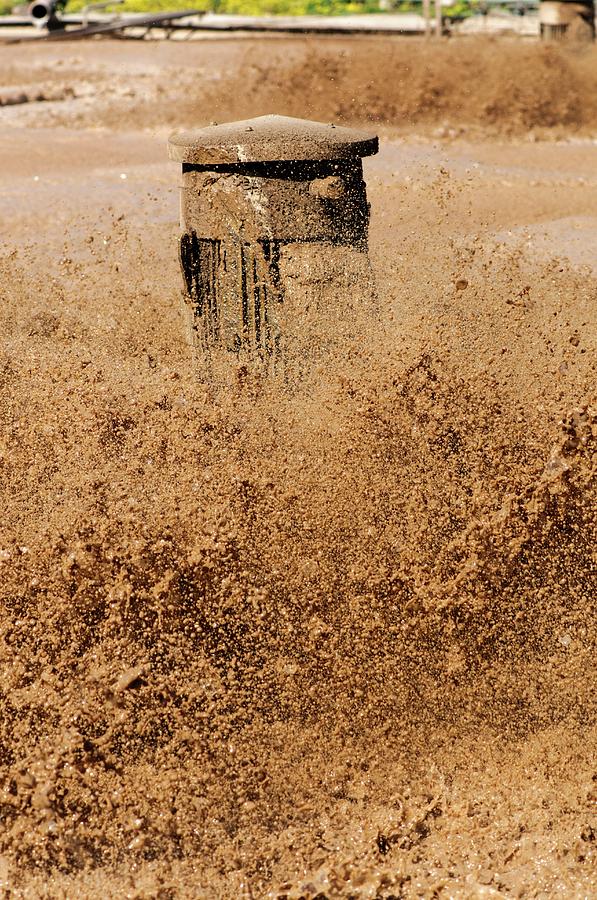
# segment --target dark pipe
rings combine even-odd
[[[33,0],[28,7],[28,13],[34,25],[38,27],[46,27],[50,29],[58,27],[59,21],[56,15],[57,11],[65,6],[65,2],[58,0]]]

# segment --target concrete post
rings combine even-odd
[[[578,2],[571,0],[541,0],[539,8],[540,33],[543,40],[557,40],[566,39],[580,42],[593,40],[595,36],[595,8],[593,0],[582,0]]]
[[[324,310],[331,328],[345,321],[353,304],[366,303],[374,291],[367,251],[369,213],[361,159],[378,151],[378,137],[350,129],[278,116],[266,116],[255,119],[210,127],[170,137],[169,156],[182,164],[180,257],[193,343],[205,351],[220,348],[240,356],[272,358],[284,348],[303,344]]]

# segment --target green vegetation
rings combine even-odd
[[[379,0],[195,0],[125,0],[125,2],[108,8],[102,11],[134,12],[145,13],[190,9],[209,10],[220,13],[248,15],[305,15],[312,14],[335,15],[382,12]],[[444,15],[465,15],[471,13],[473,4],[470,0],[457,0],[449,9],[443,8]],[[394,0],[392,10],[398,12],[420,11],[420,0]],[[70,0],[67,5],[67,12],[75,13],[94,0]],[[0,15],[9,14],[18,0],[0,0]]]
[[[218,13],[249,15],[299,15],[314,14],[335,15],[339,14],[379,12],[379,0],[195,0],[127,0],[113,8],[120,11],[145,12],[191,9],[209,10]],[[68,10],[73,12],[82,8],[87,0],[71,0],[68,5]]]

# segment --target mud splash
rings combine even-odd
[[[416,49],[402,41],[380,43],[365,40],[348,43],[339,50],[318,46],[300,60],[289,58],[285,64],[275,53],[263,60],[263,54],[249,53],[243,63],[248,70],[246,89],[252,108],[267,110],[274,108],[286,114],[327,120],[373,122],[406,128],[434,124],[455,125],[458,134],[472,127],[495,133],[519,133],[534,129],[595,129],[597,122],[597,83],[595,77],[595,51],[579,52],[534,43],[454,40],[437,46],[416,40]],[[224,91],[218,98],[220,106],[227,111],[231,97]]]
[[[537,197],[524,182],[499,190],[488,175],[480,187],[441,169],[415,183],[399,182],[381,172],[368,185],[373,210],[371,250],[379,287],[379,317],[334,345],[314,337],[298,381],[239,372],[225,380],[200,380],[185,342],[180,304],[175,221],[102,207],[83,178],[77,214],[63,201],[68,233],[33,241],[50,194],[35,193],[28,240],[6,239],[0,262],[0,472],[3,515],[0,536],[0,768],[0,884],[9,897],[235,898],[589,896],[595,892],[595,489],[594,274],[496,242],[472,220],[471,191],[478,197],[475,222],[488,221],[482,187],[506,224]]]
[[[115,369],[112,347],[96,342],[92,356],[80,352],[86,331],[55,306],[56,290],[72,292],[70,281],[43,286],[13,259],[4,259],[5,311],[14,337],[2,360],[3,486],[7,502],[2,545],[3,735],[2,851],[11,883],[42,892],[35,871],[78,881],[81,896],[94,896],[131,879],[138,896],[242,896],[418,896],[432,884],[461,890],[555,884],[552,869],[519,835],[499,863],[493,861],[490,838],[474,864],[467,850],[462,868],[436,858],[468,823],[493,820],[484,801],[464,792],[462,769],[485,753],[505,764],[496,745],[524,741],[541,756],[563,723],[577,755],[568,777],[585,792],[573,851],[558,830],[556,853],[575,853],[574,885],[591,884],[591,754],[582,747],[595,711],[591,700],[595,625],[593,590],[595,417],[586,406],[558,421],[520,416],[503,393],[451,367],[440,347],[405,367],[391,332],[377,326],[305,375],[300,388],[240,375],[235,387],[199,383],[180,345],[165,369],[146,354],[142,334],[127,337],[125,356]],[[125,285],[118,303],[133,310],[137,302]],[[37,312],[24,312],[23,297],[36,295]]]

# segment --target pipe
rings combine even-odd
[[[66,0],[33,0],[28,7],[28,14],[35,26],[39,28],[46,28],[51,29],[57,27],[58,21],[56,13],[66,5]]]

